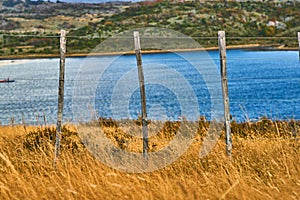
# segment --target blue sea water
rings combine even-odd
[[[218,51],[209,51],[208,54],[201,52],[149,54],[143,54],[143,66],[145,77],[146,96],[148,115],[149,119],[160,119],[175,120],[181,117],[195,119],[200,116],[205,116],[209,119],[222,116],[223,110],[219,60]],[[239,121],[256,120],[264,116],[274,119],[300,119],[300,63],[297,51],[261,51],[227,50],[227,66],[230,103],[230,111],[233,118]],[[92,116],[119,118],[137,118],[141,113],[138,73],[134,55],[113,56],[66,58],[65,102],[64,109],[64,122],[77,122],[81,119],[89,120]],[[12,83],[0,83],[0,107],[1,113],[0,120],[2,124],[16,123],[40,124],[44,123],[51,124],[56,123],[57,106],[59,59],[4,60],[0,61],[0,79],[8,78],[16,80]]]

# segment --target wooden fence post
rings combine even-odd
[[[143,154],[146,159],[148,156],[148,123],[146,107],[146,96],[145,91],[144,76],[143,71],[141,54],[140,39],[139,33],[138,31],[134,31],[134,38],[135,52],[138,70],[139,81],[140,91],[141,100],[142,112],[142,124],[143,144]]]
[[[299,62],[300,60],[300,32],[298,32],[298,40],[299,48],[298,46],[299,50]]]
[[[60,150],[61,128],[63,115],[64,97],[64,88],[65,68],[65,64],[66,44],[66,32],[65,30],[61,30],[60,43],[60,67],[59,80],[58,99],[58,103],[57,122],[56,135],[55,150],[55,154],[54,161],[55,163],[57,159],[59,156],[60,152]]]
[[[223,31],[219,31],[218,34],[218,40],[219,48],[220,60],[221,76],[222,88],[223,98],[224,108],[225,128],[225,132],[226,148],[226,152],[228,156],[231,156],[232,150],[232,140],[231,136],[230,119],[229,99],[228,94],[228,81],[227,77],[226,60],[226,47],[225,32]]]

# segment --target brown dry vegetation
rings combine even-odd
[[[94,158],[82,145],[74,128],[68,127],[63,128],[61,157],[55,169],[53,165],[53,149],[55,129],[51,127],[40,127],[6,126],[0,128],[0,199],[300,199],[300,159],[299,122],[272,121],[265,119],[260,122],[238,124],[233,122],[232,126],[234,146],[232,160],[227,158],[224,151],[225,147],[222,137],[211,153],[202,159],[198,156],[203,136],[209,124],[200,120],[198,132],[194,142],[185,154],[172,164],[160,170],[149,173],[142,173],[138,174],[122,172],[109,168]],[[133,138],[124,136],[113,123],[101,123],[108,138],[121,148],[125,139],[130,141]],[[176,125],[168,124],[158,137],[172,140],[172,127],[176,130]],[[150,148],[152,144],[150,139]]]

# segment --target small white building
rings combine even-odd
[[[272,26],[276,28],[277,29],[285,29],[286,28],[286,24],[282,22],[278,21],[274,20],[276,21],[269,21],[267,24],[267,26]]]

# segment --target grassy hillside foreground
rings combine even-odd
[[[0,199],[299,199],[300,193],[300,153],[299,122],[291,122],[263,120],[261,122],[237,124],[233,122],[232,129],[234,136],[233,141],[234,147],[231,162],[224,153],[224,142],[222,137],[211,153],[206,157],[199,159],[198,155],[202,139],[208,126],[208,122],[200,122],[198,132],[194,142],[187,152],[173,164],[161,170],[149,173],[134,174],[117,171],[107,167],[92,157],[80,142],[77,134],[72,127],[64,127],[62,146],[62,154],[56,169],[52,167],[54,137],[55,129],[51,127],[41,127],[5,126],[0,128]],[[112,123],[101,123],[107,135],[115,144],[121,148],[120,138],[128,139]],[[168,124],[160,134],[161,138],[171,141],[173,132],[172,125]],[[152,144],[150,139],[150,148]]]

